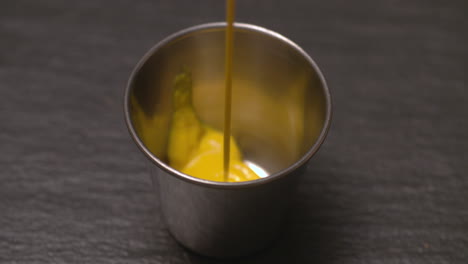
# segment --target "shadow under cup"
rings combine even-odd
[[[172,111],[172,99],[175,76],[183,72],[190,72],[193,85],[193,105],[202,122],[222,131],[224,116],[224,81],[225,23],[212,23],[193,27],[170,36],[151,49],[141,60],[130,77],[125,96],[125,114],[130,133],[138,146],[153,163],[151,173],[167,225],[176,239],[185,246],[198,253],[211,256],[241,256],[264,247],[275,237],[283,219],[290,195],[300,171],[319,148],[325,138],[330,124],[331,112],[331,100],[329,91],[321,72],[309,56],[293,42],[274,32],[252,25],[236,23],[234,34],[233,86],[232,91],[232,133],[240,148],[244,159],[264,169],[270,176],[258,180],[238,183],[213,182],[186,175],[170,167],[167,158],[167,147]]]

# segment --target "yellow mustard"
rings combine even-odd
[[[173,104],[174,109],[171,122],[168,146],[168,151],[169,165],[178,170],[186,174],[203,179],[214,181],[224,181],[223,156],[223,133],[201,123],[196,113],[192,103],[192,84],[190,75],[184,72],[176,76],[174,85]],[[228,182],[238,182],[258,179],[260,177],[244,163],[239,147],[231,135],[230,142],[230,163],[228,177]]]

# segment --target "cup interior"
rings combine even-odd
[[[330,95],[324,79],[316,65],[305,52],[296,45],[278,34],[259,27],[243,24],[236,24],[234,35],[233,83],[232,92],[232,133],[240,148],[244,159],[262,168],[270,174],[281,172],[299,161],[309,159],[318,148],[324,138],[330,122]],[[224,45],[225,23],[215,23],[196,27],[178,33],[169,37],[154,47],[140,62],[129,81],[126,104],[129,126],[135,133],[138,141],[153,157],[156,162],[167,164],[167,145],[173,106],[172,97],[175,77],[183,71],[190,72],[193,85],[193,103],[200,120],[209,126],[222,131],[224,116]]]

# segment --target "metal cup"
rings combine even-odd
[[[226,24],[221,22],[194,26],[171,35],[153,47],[139,62],[131,75],[126,89],[124,106],[126,122],[131,135],[138,147],[151,162],[151,174],[167,226],[174,237],[187,248],[202,255],[224,257],[245,255],[265,247],[278,233],[298,177],[306,166],[307,161],[316,153],[324,140],[329,129],[331,116],[331,97],[324,78],[314,61],[296,44],[275,32],[253,25],[236,23],[234,33],[233,91],[232,98],[232,133],[240,147],[244,159],[268,172],[269,176],[257,180],[237,183],[215,182],[193,177],[169,167],[166,152],[172,112],[172,90],[175,76],[185,69],[191,72],[193,87],[193,102],[197,113],[203,122],[221,131],[223,119],[224,65],[224,37]]]

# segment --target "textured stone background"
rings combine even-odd
[[[320,65],[333,91],[335,102],[335,116],[331,132],[324,146],[309,164],[306,177],[301,183],[288,225],[281,239],[272,247],[254,256],[228,263],[468,263],[468,79],[468,5],[466,1],[389,0],[329,1],[292,0],[238,0],[238,20],[268,27],[285,35],[303,47]],[[154,44],[168,34],[191,25],[223,19],[224,4],[223,0],[164,0],[158,1],[104,0],[96,1],[0,1],[0,263],[218,263],[227,262],[199,257],[187,252],[174,241],[161,221],[159,207],[152,190],[144,158],[130,140],[122,118],[122,94],[129,73],[139,58]]]

